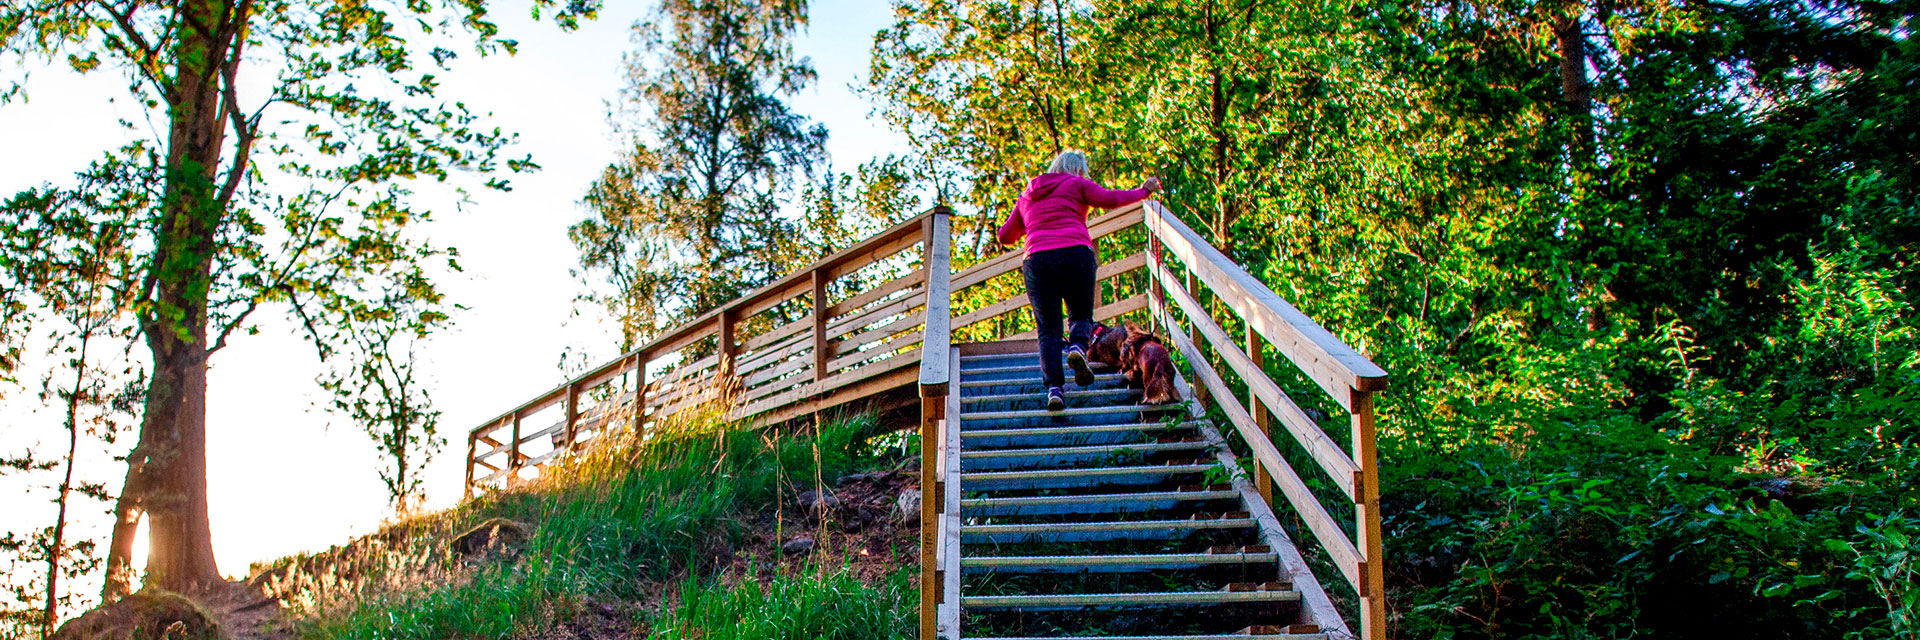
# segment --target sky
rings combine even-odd
[[[424,471],[429,507],[449,507],[461,498],[465,432],[564,381],[559,359],[570,346],[597,362],[616,356],[616,332],[590,313],[577,315],[573,298],[582,285],[569,270],[578,262],[565,230],[586,215],[579,198],[621,149],[606,116],[622,85],[621,55],[630,50],[629,29],[653,4],[615,0],[573,33],[527,19],[521,2],[504,3],[497,13],[503,36],[521,42],[515,57],[466,58],[441,78],[443,97],[492,114],[489,122],[520,134],[522,140],[507,155],[531,154],[544,168],[535,174],[512,176],[512,192],[472,189],[471,201],[461,205],[441,196],[427,233],[435,244],[458,247],[465,272],[440,283],[451,300],[468,308],[454,317],[454,326],[422,347],[421,358],[448,444]],[[263,317],[259,335],[239,336],[211,362],[208,404],[209,501],[216,554],[223,574],[244,577],[250,564],[327,547],[376,530],[389,515],[374,445],[358,427],[323,410],[325,397],[314,382],[321,363],[282,314]],[[125,79],[112,73],[75,74],[61,67],[0,69],[0,79],[29,73],[28,100],[0,108],[0,195],[47,183],[67,184],[75,171],[125,139],[118,119],[142,120],[137,110],[124,103]],[[812,58],[820,80],[791,103],[794,110],[828,126],[833,163],[847,169],[876,156],[906,151],[905,139],[882,123],[855,87],[865,83],[874,32],[891,24],[887,0],[814,0],[809,29],[794,42],[797,54]],[[29,393],[9,391],[0,412],[0,455],[31,447],[56,454],[66,445],[58,416]],[[0,477],[0,531],[42,526],[51,520],[52,506]],[[81,476],[117,484],[125,469],[102,454],[85,460]],[[85,509],[75,526],[103,540],[108,514]]]

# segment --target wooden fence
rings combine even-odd
[[[471,430],[467,443],[467,495],[532,476],[540,465],[619,427],[643,434],[647,423],[732,397],[732,417],[780,422],[889,391],[910,388],[923,378],[922,342],[943,355],[948,347],[943,321],[938,336],[926,330],[930,284],[944,286],[950,269],[949,210],[939,206],[700,316]],[[934,317],[948,319],[947,296],[935,295]]]

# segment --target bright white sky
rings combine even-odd
[[[433,242],[460,248],[466,277],[442,283],[452,300],[470,308],[455,317],[456,327],[424,347],[423,359],[448,445],[425,471],[430,504],[445,507],[461,498],[464,432],[563,380],[557,363],[569,345],[599,360],[615,356],[613,336],[593,317],[574,317],[573,297],[581,286],[568,272],[577,261],[565,229],[586,215],[578,200],[618,150],[605,114],[621,85],[620,56],[629,50],[629,27],[652,3],[613,0],[596,20],[571,33],[528,20],[521,2],[498,2],[503,36],[521,41],[516,57],[464,58],[454,72],[442,75],[442,96],[494,114],[491,123],[522,134],[522,143],[509,154],[531,153],[544,171],[514,177],[511,194],[474,189],[474,203],[457,211],[447,202],[430,231]],[[320,409],[324,397],[313,382],[320,363],[284,317],[268,316],[258,336],[240,337],[214,358],[209,393],[209,484],[215,549],[224,574],[244,576],[250,563],[326,547],[375,530],[388,515],[373,443],[355,426]],[[29,102],[0,106],[0,197],[45,182],[60,184],[123,137],[116,118],[140,119],[135,111],[110,100],[126,91],[123,78],[110,72],[82,77],[53,67],[32,70]],[[875,156],[906,151],[904,138],[876,118],[854,88],[866,79],[873,33],[889,25],[892,13],[885,0],[813,0],[810,30],[795,43],[798,54],[811,57],[819,73],[818,85],[793,101],[795,109],[830,128],[829,149],[837,167],[847,170]],[[33,396],[16,388],[0,412],[0,452],[16,453],[27,446],[57,456],[65,445],[57,411],[35,411]],[[25,494],[18,480],[0,478],[0,530],[45,526],[52,506]],[[117,484],[125,468],[97,458],[81,470],[88,479]],[[110,516],[90,509],[75,516],[88,536],[103,533]],[[17,69],[0,69],[0,77],[17,77]]]

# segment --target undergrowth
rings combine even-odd
[[[864,443],[879,430],[872,415],[823,421],[801,433],[755,430],[709,416],[651,429],[644,439],[612,439],[547,470],[538,479],[473,500],[454,511],[404,525],[376,555],[385,560],[282,578],[281,583],[294,583],[295,627],[301,637],[315,640],[495,638],[531,633],[583,612],[590,602],[654,600],[678,585],[685,602],[664,619],[676,625],[753,598],[711,575],[731,560],[746,531],[746,518],[858,468],[887,465],[893,461]],[[781,611],[794,618],[861,629],[884,627],[915,611],[911,591],[891,582],[868,588],[846,572],[817,572],[808,576],[772,576],[767,587],[781,593]],[[449,535],[493,517],[532,525],[524,548],[505,558],[462,559],[444,550]],[[803,637],[864,637],[815,626]],[[841,597],[856,602],[856,609],[824,604]],[[655,613],[632,612],[636,625]],[[827,608],[809,611],[810,602]]]
[[[914,568],[899,569],[875,586],[864,584],[845,570],[794,576],[774,574],[763,578],[758,572],[750,572],[744,580],[732,582],[718,579],[691,579],[680,588],[678,606],[655,619],[652,638],[663,640],[854,640],[912,637],[917,621],[917,595],[912,580]]]

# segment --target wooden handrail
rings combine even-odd
[[[1372,395],[1388,386],[1387,373],[1320,326],[1206,242],[1157,201],[1147,201],[1145,222],[1149,232],[1152,311],[1177,351],[1185,353],[1192,370],[1254,455],[1262,496],[1277,486],[1345,579],[1361,597],[1361,638],[1383,640],[1386,632],[1376,438]],[[1256,335],[1263,339],[1352,416],[1352,453],[1342,449],[1266,374]],[[1356,539],[1349,540],[1339,523],[1282,456],[1267,426],[1267,416],[1277,416],[1289,435],[1354,504]],[[1203,287],[1247,326],[1246,343],[1231,338],[1200,301],[1199,289]],[[1247,404],[1242,407],[1224,373],[1236,375],[1248,391]],[[1188,272],[1184,282],[1175,276],[1166,259],[1169,255],[1178,259]],[[1216,368],[1199,346],[1209,343],[1225,366]],[[1345,631],[1343,620],[1323,621]]]

